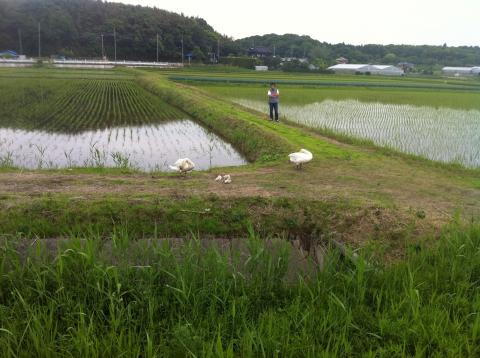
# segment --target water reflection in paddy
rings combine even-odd
[[[106,166],[110,167],[121,166],[126,164],[142,170],[149,171],[157,170],[168,171],[168,164],[172,164],[179,158],[188,157],[193,160],[199,170],[208,169],[212,167],[245,165],[247,160],[228,143],[218,136],[193,121],[186,119],[141,126],[119,127],[94,131],[86,131],[75,134],[50,133],[45,131],[31,131],[15,129],[0,128],[0,162],[10,161],[14,166],[33,169],[38,168],[57,168],[95,166]]]

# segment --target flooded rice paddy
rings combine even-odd
[[[480,167],[480,110],[464,110],[400,104],[393,104],[362,102],[355,100],[326,100],[305,105],[280,105],[280,113],[289,120],[312,128],[325,129],[357,138],[371,140],[374,144],[398,150],[405,153],[417,155],[436,161],[451,163],[459,163],[467,167],[474,168]],[[250,108],[265,112],[267,107],[263,101],[244,99],[239,99],[235,102]]]
[[[195,163],[196,169],[201,170],[223,166],[235,166],[247,164],[246,159],[228,143],[218,136],[191,120],[183,119],[146,125],[118,127],[86,131],[70,134],[51,132],[40,130],[31,130],[0,128],[0,165],[34,169],[83,167],[128,167],[146,171],[169,171],[168,166],[180,158],[188,157]]]

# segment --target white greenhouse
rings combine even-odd
[[[381,65],[359,64],[338,64],[328,68],[336,73],[345,74],[354,74],[358,73],[365,74],[381,75],[400,76],[404,75],[404,71],[396,66],[386,65]]]
[[[457,77],[470,76],[480,75],[480,67],[445,67],[441,70],[445,76],[453,76]]]

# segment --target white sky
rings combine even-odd
[[[469,45],[480,46],[480,0],[370,0],[366,1],[344,0],[331,1],[283,0],[269,1],[247,0],[238,1],[188,0],[108,0],[112,2],[120,2],[155,7],[191,16],[197,16],[203,18],[219,32],[237,39],[253,35],[260,35],[270,33],[293,33],[301,35],[308,35],[318,40],[333,43],[344,42],[350,44],[419,44],[440,45],[446,43],[450,46]]]

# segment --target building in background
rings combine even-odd
[[[480,74],[480,66],[472,67],[450,67],[446,66],[448,67],[443,67],[442,71],[445,76],[463,77],[472,76],[479,76]]]
[[[9,50],[5,50],[7,51],[1,51],[0,54],[0,58],[9,59],[18,59],[19,57],[19,56],[15,51]]]
[[[416,66],[412,63],[408,62],[401,62],[397,64],[397,67],[401,68],[405,73],[411,72],[415,67]]]
[[[343,57],[340,57],[335,60],[337,64],[348,64],[348,59]]]
[[[403,76],[404,72],[402,69],[395,66],[387,65],[382,65],[360,64],[338,64],[327,68],[330,70],[340,74],[364,74],[394,76]]]
[[[272,55],[272,51],[269,48],[265,47],[253,47],[248,50],[248,55],[252,57],[268,57]]]

